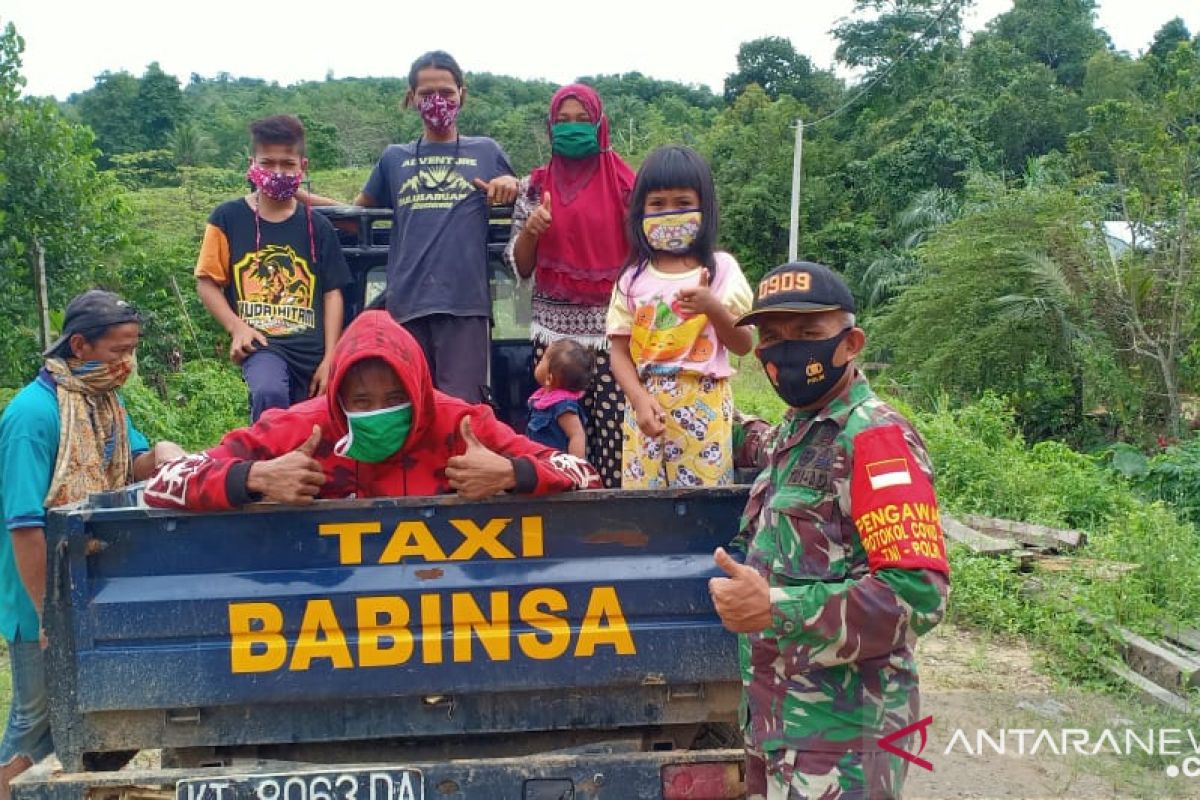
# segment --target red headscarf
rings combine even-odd
[[[613,285],[630,252],[625,227],[625,216],[635,176],[633,170],[611,149],[608,122],[599,96],[591,86],[572,84],[559,88],[550,103],[549,126],[553,124],[564,101],[573,97],[583,105],[592,121],[598,123],[599,154],[581,159],[571,159],[555,154],[548,164],[532,171],[530,183],[530,198],[536,205],[547,190],[551,196],[552,225],[538,241],[535,280],[538,291],[550,297],[584,305],[605,305],[609,300]]]

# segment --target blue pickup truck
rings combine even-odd
[[[449,800],[704,799],[742,798],[736,642],[717,620],[707,592],[714,548],[730,540],[747,495],[745,485],[723,489],[644,492],[591,491],[538,500],[510,496],[476,504],[449,497],[327,501],[303,509],[263,505],[223,514],[191,514],[146,508],[134,487],[54,511],[49,517],[46,619],[53,730],[62,771],[34,770],[13,782],[16,800]],[[387,232],[377,211],[334,209],[357,281],[347,298],[354,313],[379,289]],[[494,400],[502,416],[518,427],[529,386],[530,350],[526,338],[497,336],[493,365]],[[513,288],[497,281],[500,305]]]

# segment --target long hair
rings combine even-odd
[[[653,258],[655,252],[650,246],[643,229],[644,208],[647,195],[652,191],[683,188],[692,189],[698,193],[701,224],[697,237],[687,254],[694,257],[708,270],[710,279],[715,283],[715,252],[718,229],[719,209],[711,169],[702,156],[690,147],[679,145],[666,145],[656,149],[647,156],[637,174],[630,200],[627,221],[627,228],[631,251],[626,270],[632,267],[638,269]]]
[[[413,62],[408,73],[408,93],[405,100],[406,105],[412,105],[411,98],[416,89],[419,73],[426,69],[440,69],[449,72],[452,76],[458,89],[462,89],[464,85],[464,73],[456,60],[447,52],[439,50],[425,52]]]

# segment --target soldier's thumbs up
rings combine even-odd
[[[709,580],[709,590],[717,612],[726,628],[734,633],[758,633],[772,624],[770,588],[766,580],[754,568],[738,563],[722,548],[718,548],[714,553],[714,563],[728,577],[714,577]]]

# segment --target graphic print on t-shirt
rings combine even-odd
[[[248,252],[232,268],[237,297],[237,314],[249,325],[269,336],[285,336],[313,330],[317,327],[314,299],[315,278],[308,262],[289,245],[270,244],[257,251]]]
[[[415,173],[401,184],[397,192],[396,204],[400,207],[410,207],[415,210],[432,209],[448,209],[477,189],[455,166],[478,166],[477,158],[461,156],[423,155],[418,162],[416,158],[406,158],[402,165],[405,170],[416,169]]]
[[[682,359],[689,362],[705,362],[712,358],[715,346],[704,333],[709,321],[706,314],[688,316],[680,307],[680,301],[676,295],[669,303],[666,297],[660,294],[636,308],[630,342],[631,354],[636,363],[672,362]]]

